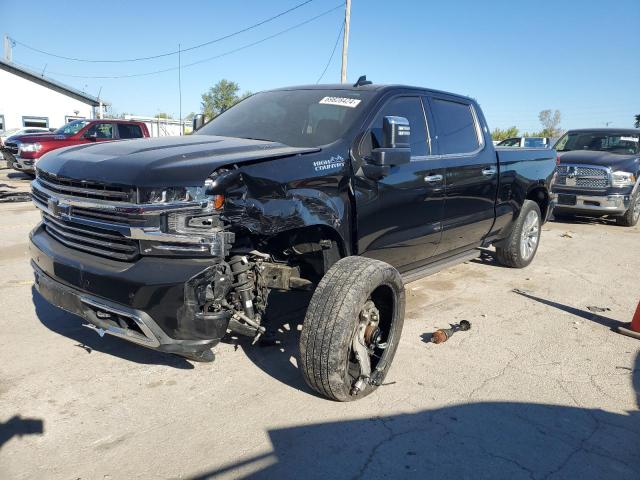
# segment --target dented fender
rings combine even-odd
[[[335,231],[347,246],[350,241],[350,223],[351,215],[349,197],[349,166],[344,155],[326,153],[317,155],[304,155],[239,167],[240,177],[235,186],[225,192],[226,201],[223,218],[235,230],[245,230],[255,235],[272,236],[288,231],[311,226],[325,226]]]

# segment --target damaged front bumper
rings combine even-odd
[[[41,224],[31,232],[29,245],[37,290],[49,302],[84,319],[100,334],[109,334],[156,350],[188,356],[194,356],[215,346],[225,334],[230,320],[231,312],[220,312],[203,315],[201,307],[203,286],[210,283],[215,273],[216,264],[214,259],[182,259],[143,257],[132,263],[128,263],[102,258],[67,247],[48,235]]]

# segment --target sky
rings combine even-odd
[[[363,73],[376,83],[402,83],[470,95],[480,103],[491,128],[516,126],[522,131],[541,130],[537,114],[544,109],[560,110],[564,129],[587,127],[633,127],[633,116],[640,113],[640,57],[639,50],[640,0],[554,0],[521,1],[352,0],[347,79],[352,83]],[[113,60],[152,56],[187,48],[234,33],[298,5],[305,0],[167,1],[122,1],[80,4],[62,0],[30,1],[28,13],[20,2],[0,0],[0,31],[18,42],[13,49],[13,60],[50,77],[110,102],[113,112],[152,116],[163,111],[179,117],[178,54],[145,61],[121,63],[94,63],[65,60],[31,50],[22,44],[61,56],[97,60]],[[182,114],[201,111],[201,95],[223,77],[238,83],[243,91],[257,91],[291,85],[317,83],[338,40],[338,46],[320,83],[335,83],[340,81],[342,39],[338,37],[344,18],[343,6],[303,25],[293,27],[342,4],[340,0],[314,0],[280,17],[251,30],[181,54]],[[116,79],[78,77],[133,75],[173,68],[160,74]]]

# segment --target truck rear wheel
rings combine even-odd
[[[384,262],[363,257],[351,256],[340,260],[333,265],[320,282],[312,298],[304,320],[300,341],[300,368],[308,385],[323,396],[339,401],[352,401],[370,394],[382,383],[389,369],[398,346],[404,320],[405,298],[403,282],[397,270]]]
[[[635,226],[640,218],[640,188],[638,188],[634,195],[631,198],[629,207],[625,214],[621,216],[615,218],[617,224],[622,226],[631,227]]]
[[[496,247],[496,256],[499,263],[503,265],[515,268],[523,268],[529,265],[533,259],[537,251],[541,232],[541,215],[540,210],[537,204],[530,200],[525,200],[517,220],[509,237],[504,240],[500,245]]]

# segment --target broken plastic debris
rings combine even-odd
[[[565,232],[559,236],[563,237],[568,238],[573,238],[572,232]]]
[[[592,312],[596,313],[608,311],[610,311],[612,310],[608,307],[591,306],[587,306],[587,309]]]

